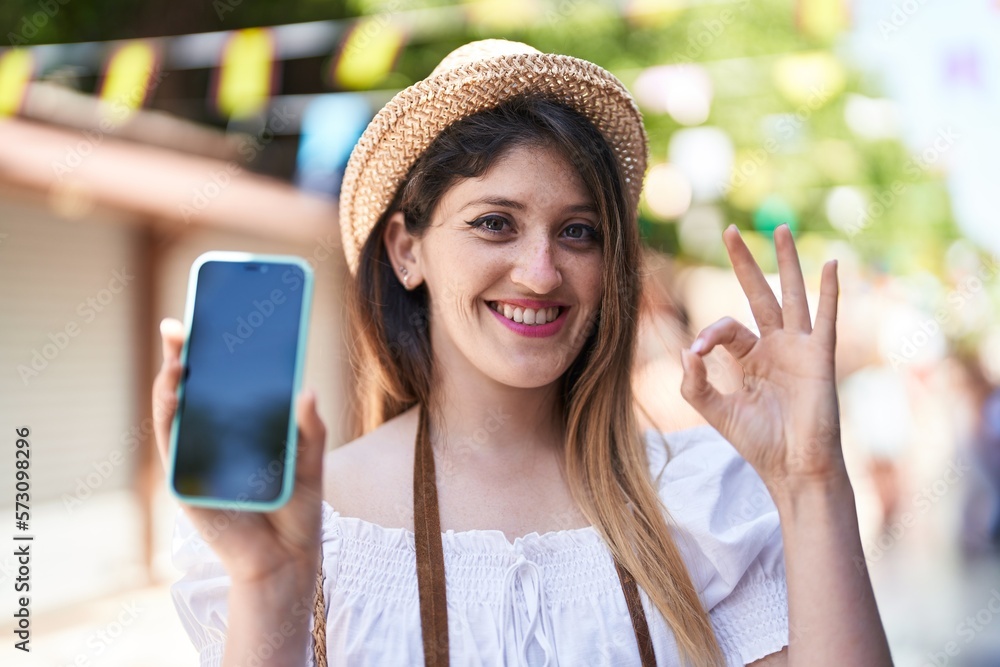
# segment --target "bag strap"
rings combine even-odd
[[[328,667],[326,645],[326,612],[323,585],[324,581],[323,558],[321,553],[314,602],[314,624],[312,633],[314,660],[316,667]]]
[[[415,538],[422,633],[426,667],[447,667],[449,658],[446,595],[442,544],[440,538],[440,524],[434,468],[433,452],[428,441],[424,411],[421,405],[414,465],[414,492]],[[637,640],[642,667],[656,667],[655,654],[636,582],[629,572],[615,558],[615,565],[622,587]],[[324,579],[323,564],[321,556],[314,603],[313,647],[316,667],[326,667],[327,662],[325,622],[326,616],[323,586]]]
[[[414,463],[414,514],[416,558],[422,634],[426,667],[448,667],[449,648],[445,574],[433,453],[429,440],[429,432],[424,406],[420,404]],[[642,667],[656,667],[655,655],[636,580],[615,558],[615,565],[623,590],[638,644]]]
[[[620,580],[636,638],[642,667],[656,667],[655,653],[644,610],[642,606],[637,583],[630,573],[615,558],[615,566]]]
[[[418,429],[414,463],[413,491],[416,560],[422,635],[426,667],[447,667],[449,662],[449,645],[445,574],[433,451],[429,441],[429,430],[423,405],[419,409]]]

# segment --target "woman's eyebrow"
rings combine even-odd
[[[471,201],[465,204],[459,211],[478,205],[490,205],[522,211],[527,209],[526,204],[500,196],[487,195]],[[564,211],[568,213],[597,213],[597,208],[592,202],[582,202],[566,206]]]
[[[465,204],[459,211],[475,206],[484,204],[523,211],[527,208],[524,203],[516,201],[499,196],[488,195],[471,201]]]

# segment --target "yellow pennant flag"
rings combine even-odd
[[[156,55],[152,46],[148,42],[136,41],[127,44],[116,50],[108,61],[99,97],[109,106],[105,110],[116,123],[122,122],[143,105],[148,96],[156,65]]]
[[[406,35],[404,31],[384,16],[362,19],[354,25],[345,37],[332,69],[332,81],[340,88],[351,90],[371,89],[377,85],[391,72],[396,60],[406,41]]]
[[[251,116],[263,108],[272,93],[274,82],[274,67],[275,45],[271,30],[264,28],[252,28],[237,31],[230,37],[225,47],[217,76],[216,103],[220,112],[229,117],[238,119]]]
[[[675,22],[684,12],[690,3],[679,0],[628,0],[625,9],[625,14],[631,24],[642,27],[652,28],[665,27]]]
[[[796,21],[800,29],[811,36],[826,39],[832,38],[847,28],[850,22],[850,14],[846,0],[797,0],[796,11]]]
[[[14,115],[21,108],[34,67],[33,58],[27,50],[15,48],[7,50],[0,57],[0,117]]]

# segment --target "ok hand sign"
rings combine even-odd
[[[790,230],[783,224],[773,232],[783,297],[780,305],[735,226],[731,226],[722,234],[736,275],[749,302],[760,336],[730,317],[722,318],[700,332],[689,350],[682,350],[683,376],[681,395],[725,437],[755,469],[774,495],[846,474],[840,444],[839,414],[834,369],[835,331],[838,291],[835,260],[824,265],[815,328],[811,323],[801,268]],[[720,344],[743,366],[745,378],[742,390],[722,395],[708,381],[703,356]]]

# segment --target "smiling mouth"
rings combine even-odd
[[[565,309],[564,307],[553,307],[537,309],[526,308],[495,301],[486,301],[487,305],[493,310],[514,322],[534,326],[541,325],[549,323],[558,318]]]

